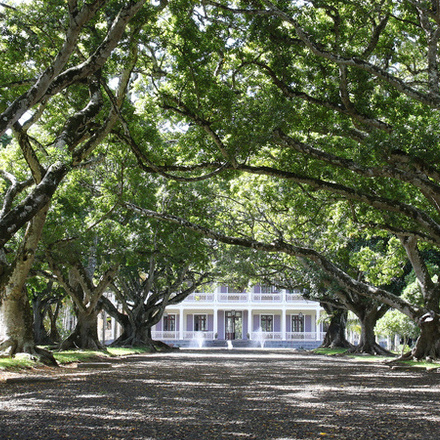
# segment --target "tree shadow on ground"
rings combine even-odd
[[[440,375],[434,373],[395,371],[384,366],[342,358],[300,355],[291,351],[251,351],[201,350],[157,355],[135,356],[109,370],[67,377],[55,383],[2,385],[0,401],[0,439],[7,439],[143,439],[179,440],[188,439],[263,439],[286,440],[330,438],[345,439],[420,439],[433,438],[440,427]]]

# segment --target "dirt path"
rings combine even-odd
[[[105,369],[64,369],[55,381],[38,381],[0,384],[0,439],[106,439],[173,440],[250,439],[267,440],[326,439],[437,439],[440,432],[440,374],[415,371],[394,371],[385,366],[347,359],[298,354],[292,351],[259,350],[247,351],[206,350],[182,351],[170,354],[134,356]]]

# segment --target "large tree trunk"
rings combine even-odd
[[[436,359],[440,359],[440,316],[432,312],[424,315],[420,320],[419,324],[421,331],[420,335],[415,344],[414,348],[410,351],[402,356],[399,360],[413,359],[418,360],[426,360],[431,361]]]
[[[379,345],[376,341],[374,330],[377,320],[385,313],[381,310],[375,307],[370,308],[366,307],[365,309],[361,310],[356,314],[360,321],[361,327],[360,343],[348,350],[351,353],[361,353],[365,354],[389,356],[393,354]]]
[[[75,329],[70,336],[61,343],[60,348],[62,350],[80,349],[85,350],[103,350],[105,347],[100,342],[98,336],[98,327],[97,323],[99,311],[98,309],[86,312],[77,311],[77,323]]]
[[[34,337],[36,344],[43,345],[53,345],[54,341],[50,337],[44,325],[44,320],[46,315],[47,307],[48,307],[47,302],[38,297],[33,299],[32,304],[33,315],[33,319]]]
[[[151,336],[151,331],[149,332],[141,323],[137,323],[134,327],[130,322],[127,326],[123,327],[123,331],[120,337],[111,344],[113,346],[119,346],[142,347],[149,347],[153,348]]]
[[[1,302],[0,309],[0,341],[0,351],[4,351],[10,356],[14,356],[18,353],[26,353],[46,364],[56,366],[57,362],[51,353],[36,346],[34,338],[32,314],[26,290],[22,287],[21,294],[15,294],[13,300],[9,294],[8,299]]]
[[[348,311],[343,309],[333,307],[329,305],[323,305],[326,311],[329,315],[331,320],[323,342],[320,348],[353,348],[349,341],[347,341],[345,333],[346,331],[346,327]]]
[[[20,292],[13,295],[9,293],[6,300],[2,301],[0,308],[0,314],[2,326],[1,328],[2,332],[1,336],[3,341],[0,347],[1,350],[10,349],[10,354],[13,355],[19,352],[32,352],[34,345],[33,323],[31,311],[26,291],[23,287]],[[7,293],[11,289],[6,289]]]
[[[147,314],[143,307],[136,307],[133,309],[128,311],[129,315],[124,314],[118,311],[116,308],[107,298],[103,297],[101,303],[107,313],[116,319],[123,329],[122,334],[110,345],[113,347],[140,347],[149,349],[152,351],[159,351],[170,350],[173,348],[160,341],[156,341],[152,339],[151,330],[152,326],[157,322],[150,323],[148,319],[149,313]]]
[[[0,351],[6,351],[11,357],[20,352],[27,353],[47,364],[57,365],[55,359],[51,353],[36,346],[34,339],[32,314],[25,285],[29,272],[34,260],[34,254],[38,244],[48,211],[49,205],[47,205],[30,221],[21,245],[12,264],[7,268],[0,281]]]
[[[139,318],[134,320],[124,320],[123,331],[120,337],[111,344],[111,346],[118,347],[140,347],[150,349],[151,351],[155,351],[167,349],[171,349],[171,347],[160,341],[156,341],[152,339],[151,330],[151,325],[148,325]]]
[[[75,329],[71,335],[59,345],[61,350],[75,349],[94,350],[104,350],[105,348],[99,340],[98,333],[98,316],[101,310],[99,303],[104,291],[117,273],[118,265],[114,266],[105,272],[96,286],[93,284],[92,272],[87,269],[78,261],[69,264],[68,277],[65,276],[62,271],[56,264],[54,260],[49,256],[48,258],[50,262],[52,270],[56,275],[59,282],[71,297],[75,305],[75,309],[77,317],[77,324]]]
[[[50,306],[47,311],[50,323],[49,338],[55,343],[59,343],[61,340],[61,336],[57,326],[57,321],[61,307],[61,300],[60,300],[56,303],[54,311]]]

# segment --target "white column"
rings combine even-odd
[[[183,340],[184,324],[184,314],[182,309],[180,309],[179,312],[179,340]]]
[[[248,327],[249,339],[252,339],[253,324],[252,309],[248,309]]]
[[[102,322],[102,342],[104,346],[106,342],[106,331],[107,315],[105,311],[103,310],[101,314]]]
[[[215,306],[213,313],[213,324],[214,340],[216,336],[215,337],[216,333],[218,336],[218,311],[216,307]]]
[[[282,311],[281,320],[281,340],[286,340],[286,311],[284,307],[283,307]]]
[[[315,328],[316,334],[316,340],[319,340],[320,338],[321,330],[320,326],[321,327],[319,323],[320,315],[321,312],[320,309],[317,309],[316,312]]]

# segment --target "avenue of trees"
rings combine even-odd
[[[0,214],[0,350],[23,351],[51,359],[34,341],[29,295],[39,286],[34,277],[41,277],[61,288],[75,303],[79,326],[66,344],[98,346],[93,330],[105,288],[113,289],[125,305],[124,315],[117,317],[124,327],[124,341],[149,341],[148,332],[166,304],[178,300],[208,279],[233,271],[231,263],[280,286],[301,285],[334,316],[335,338],[346,344],[340,332],[348,309],[362,320],[361,350],[380,354],[372,332],[378,319],[391,309],[406,315],[421,331],[409,358],[440,358],[440,233],[439,110],[440,102],[438,52],[440,33],[440,7],[437,1],[286,1],[282,0],[188,1],[33,1],[16,8],[13,1],[1,3],[0,164],[2,203]],[[411,283],[418,294],[408,294]]]

